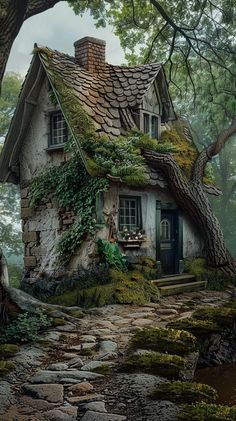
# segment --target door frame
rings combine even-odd
[[[175,203],[165,203],[158,200],[156,202],[156,259],[161,270],[161,258],[160,235],[160,229],[161,215],[161,211],[164,210],[169,211],[167,210],[174,211],[177,224],[176,229],[177,230],[176,237],[177,240],[175,250],[175,269],[176,273],[183,273],[183,219],[182,215],[180,211]]]

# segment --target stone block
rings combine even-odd
[[[21,208],[21,217],[22,219],[26,219],[32,216],[34,212],[32,208]]]
[[[25,198],[23,199],[21,199],[21,207],[24,208],[28,208],[29,206],[29,201],[30,203],[29,199]]]
[[[33,231],[29,232],[23,232],[22,237],[23,242],[25,243],[29,242],[33,242],[33,243],[37,242],[38,238],[38,233],[36,231]]]
[[[34,256],[28,256],[24,258],[24,263],[25,267],[35,267],[36,265],[36,257]]]

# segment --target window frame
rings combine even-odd
[[[49,112],[49,125],[48,144],[48,149],[52,150],[54,149],[63,148],[65,144],[68,140],[68,126],[63,114],[61,110],[59,109],[60,110],[56,110]],[[58,143],[52,143],[53,137],[53,120],[57,115],[61,115],[62,117],[62,122],[64,119],[66,130],[66,139],[64,142]]]
[[[129,231],[131,231],[137,228],[141,230],[143,226],[142,225],[142,213],[141,200],[141,196],[127,195],[120,195],[119,198],[119,202],[118,221],[119,231],[122,232],[125,226]],[[122,199],[125,200],[134,200],[136,201],[136,205],[135,207],[136,213],[135,218],[136,216],[137,225],[132,227],[132,224],[121,223],[121,211],[120,213],[121,208],[120,204]]]
[[[140,112],[140,130],[144,133],[148,133],[151,138],[159,139],[161,132],[161,116],[155,113],[153,113],[147,110],[141,109]],[[152,134],[152,121],[153,117],[157,118],[157,137],[153,137]],[[146,122],[145,124],[146,115],[147,116],[149,116],[148,131],[145,131]]]

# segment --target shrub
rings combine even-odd
[[[158,375],[163,376],[169,378],[179,378],[181,371],[187,368],[187,361],[182,357],[175,355],[171,355],[154,352],[147,352],[143,354],[136,354],[128,356],[125,360],[123,367],[125,370],[133,372],[138,370],[139,371]]]
[[[182,406],[182,408],[178,415],[178,419],[184,421],[190,421],[188,420],[195,421],[236,421],[236,406],[229,407],[227,406],[213,404],[199,403],[195,405],[194,404],[190,405],[187,404]]]
[[[193,314],[193,318],[199,320],[207,320],[219,325],[221,327],[227,328],[231,328],[232,326],[236,321],[236,308],[226,307],[204,307],[197,309]]]
[[[97,243],[98,247],[98,251],[101,256],[102,260],[110,267],[113,267],[121,271],[127,271],[128,265],[126,259],[122,254],[117,243],[111,243],[107,241],[98,238]]]
[[[14,362],[10,361],[1,361],[0,359],[0,377],[1,377],[7,374],[15,368],[15,366]]]
[[[174,329],[180,329],[191,332],[193,334],[198,337],[199,336],[206,335],[217,332],[221,331],[221,328],[215,323],[209,320],[197,320],[193,318],[185,318],[185,319],[173,321],[168,324],[168,327]]]
[[[172,382],[166,382],[159,385],[158,386],[153,393],[152,396],[153,399],[157,399],[168,400],[179,403],[190,403],[203,402],[210,403],[216,401],[218,395],[215,389],[210,386],[204,384],[179,381],[174,381]]]
[[[31,314],[27,312],[20,315],[15,319],[11,323],[5,327],[4,331],[2,331],[0,340],[2,344],[8,342],[13,343],[23,343],[38,340],[38,332],[46,328],[51,325],[51,321],[46,314],[38,310],[35,314]]]
[[[151,350],[161,352],[166,352],[179,355],[183,355],[190,352],[196,350],[197,342],[196,338],[190,333],[182,330],[178,330],[167,328],[155,328],[151,329],[145,329],[135,334],[131,340],[131,347]]]

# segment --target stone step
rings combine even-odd
[[[159,287],[160,292],[162,296],[166,296],[179,294],[183,293],[188,292],[198,291],[206,288],[207,282],[205,281],[196,281],[192,282],[183,282],[179,284],[173,285],[168,285]]]
[[[195,276],[190,274],[182,274],[180,275],[176,275],[172,276],[164,277],[160,279],[154,280],[151,282],[158,286],[158,287],[163,286],[173,285],[180,284],[184,282],[194,282],[195,280]]]

